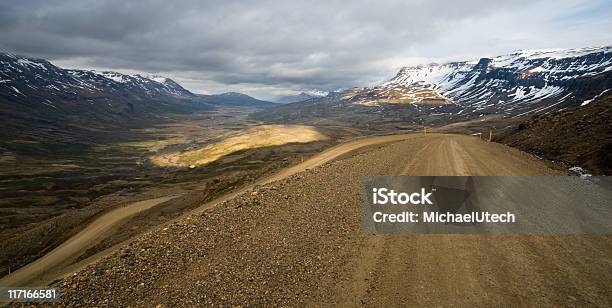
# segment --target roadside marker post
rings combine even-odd
[[[488,142],[491,142],[492,138],[492,129],[490,129],[490,132]]]

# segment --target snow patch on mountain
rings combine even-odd
[[[92,71],[95,73],[99,74],[99,75],[112,80],[116,82],[122,83],[126,83],[130,81],[129,80],[125,75],[119,73],[113,72],[107,72],[109,71],[104,72],[100,72]]]
[[[275,99],[275,102],[283,104],[298,102],[300,102],[316,98],[319,98],[327,96],[330,93],[328,92],[316,90],[311,90],[309,91],[303,91],[297,94],[293,95],[288,95],[280,96]]]
[[[580,105],[583,106],[587,105],[593,101],[601,97],[606,93],[612,89],[607,89],[603,91],[602,92],[591,99],[586,100]]]
[[[157,75],[151,75],[146,77],[149,78],[149,79],[157,82],[162,84],[166,83],[169,79],[165,77]]]
[[[23,66],[32,66],[39,69],[46,70],[45,66],[43,64],[36,62],[23,58],[19,58],[18,60],[17,58],[17,63]]]

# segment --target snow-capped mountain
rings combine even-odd
[[[43,91],[48,94],[53,91],[65,93],[137,91],[147,95],[154,96],[164,95],[168,96],[185,97],[193,96],[193,94],[170,79],[157,76],[149,78],[138,75],[128,75],[115,72],[104,72],[62,69],[45,60],[28,58],[20,56],[0,53],[0,87],[4,88],[2,92],[11,92],[15,95],[25,95],[29,92],[38,92]]]
[[[382,85],[383,88],[397,90],[419,88],[435,91],[442,97],[446,97],[452,102],[473,112],[500,112],[513,114],[534,113],[580,105],[612,87],[610,73],[612,69],[612,47],[598,47],[594,48],[544,50],[522,50],[505,55],[491,58],[483,58],[477,61],[452,62],[443,64],[429,64],[402,68],[395,77]]]
[[[11,139],[17,136],[31,140],[50,140],[49,136],[61,134],[81,138],[85,135],[120,128],[131,127],[157,120],[162,114],[173,113],[186,113],[214,107],[199,100],[195,95],[168,78],[121,74],[116,72],[62,69],[45,60],[29,58],[0,52],[0,102],[2,126],[0,140]]]
[[[286,123],[323,123],[348,125],[367,129],[402,128],[412,129],[421,125],[441,125],[478,119],[492,121],[499,119],[519,119],[524,116],[557,111],[588,104],[594,99],[612,93],[612,47],[589,48],[556,50],[524,50],[497,57],[468,61],[421,65],[402,68],[394,78],[378,86],[347,89],[326,97],[280,106],[252,115],[256,120]]]
[[[44,114],[49,111],[56,113],[75,113],[81,110],[85,113],[92,112],[98,113],[99,118],[103,119],[105,114],[113,114],[135,115],[161,109],[181,109],[180,104],[186,104],[194,95],[170,79],[158,77],[154,79],[136,75],[128,75],[115,72],[101,72],[95,71],[62,69],[45,60],[28,58],[16,55],[0,53],[0,99],[3,103],[5,112],[17,107],[16,112],[28,112],[32,114]]]
[[[45,60],[28,58],[21,56],[0,53],[0,97],[13,105],[21,103],[19,109],[29,105],[35,113],[45,109],[66,109],[85,108],[86,112],[95,109],[102,114],[106,112],[119,113],[126,111],[133,113],[141,108],[143,112],[155,111],[160,106],[171,111],[181,111],[186,104],[188,108],[206,106],[245,106],[259,108],[270,107],[276,105],[270,102],[259,100],[241,93],[231,92],[213,95],[196,95],[187,90],[170,78],[157,75],[144,76],[140,75],[130,75],[109,71],[62,69]]]

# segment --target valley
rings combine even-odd
[[[547,268],[546,259],[536,260],[526,252],[537,243],[544,245],[538,252],[551,258],[600,258],[610,241],[607,237],[570,240],[562,253],[554,249],[560,238],[525,237],[502,244],[486,239],[475,241],[468,236],[418,238],[414,245],[408,241],[360,234],[357,219],[360,177],[371,175],[570,175],[570,167],[598,175],[609,174],[610,111],[612,52],[610,46],[552,51],[519,51],[506,55],[476,60],[405,67],[383,84],[334,91],[324,95],[304,93],[280,98],[277,104],[239,93],[195,94],[163,76],[60,68],[47,61],[0,53],[0,105],[3,109],[0,136],[0,273],[2,285],[57,285],[65,289],[71,305],[90,305],[102,294],[113,292],[115,300],[140,306],[145,302],[195,304],[308,305],[323,297],[336,305],[387,305],[382,299],[399,292],[399,277],[375,262],[376,257],[391,263],[401,272],[414,271],[414,262],[423,262],[429,271],[437,271],[433,262],[425,262],[419,250],[442,256],[447,249],[461,255],[468,267],[483,263],[481,254],[460,252],[458,247],[471,247],[474,251],[505,250],[510,262],[529,259],[521,273]],[[471,293],[490,305],[483,294],[501,290],[464,268],[453,268],[451,259],[444,259],[440,270],[455,271],[447,280],[436,282],[446,294]],[[571,289],[579,303],[603,304],[607,298],[600,290],[610,279],[597,276],[591,293],[585,293],[586,277],[576,274],[571,277],[581,286]],[[549,295],[539,303],[553,305],[564,302],[557,289],[551,289],[542,275],[530,281]],[[432,304],[437,293],[408,288],[419,304]],[[339,286],[351,293],[332,297],[322,291]],[[455,287],[464,276],[474,283],[472,291]],[[573,261],[566,265],[576,271],[598,271]],[[484,262],[491,275],[498,278],[508,273]],[[515,288],[512,294],[523,299],[530,296],[529,289]],[[190,295],[193,302],[183,302],[175,286]],[[582,245],[597,247],[598,251],[582,252]],[[285,283],[291,288],[291,298],[283,295]],[[198,296],[198,287],[206,287],[206,297]],[[404,263],[399,257],[405,253],[414,256]],[[268,287],[253,289],[255,281]],[[271,273],[253,264],[265,264]],[[401,301],[415,303],[408,296]],[[561,275],[555,281],[563,285]]]
[[[276,104],[232,92],[215,95],[195,95],[168,78],[157,76],[128,75],[109,71],[89,71],[60,68],[45,60],[0,53],[0,101],[3,124],[0,134],[0,239],[0,275],[5,275],[47,253],[77,233],[94,220],[127,204],[169,196],[181,196],[177,200],[165,202],[131,218],[129,223],[89,247],[77,256],[82,259],[142,232],[147,229],[176,217],[208,200],[251,182],[277,169],[303,159],[346,138],[363,135],[361,131],[349,128],[333,127],[319,130],[305,126],[305,136],[289,134],[275,142],[271,137],[283,130],[279,127],[266,129],[262,122],[248,119],[248,114]],[[186,165],[158,165],[155,158],[170,155],[183,156],[239,135],[241,131],[266,132],[257,145],[242,144],[240,139],[234,141],[229,151],[199,154],[207,162],[195,170]],[[245,141],[255,140],[247,135]]]
[[[33,0],[0,2],[0,307],[524,307],[612,307],[612,6],[612,1],[592,0],[485,1],[360,0],[354,1],[237,1]]]
[[[190,168],[191,162],[186,165],[158,165],[155,158],[176,153],[188,155],[200,146],[205,150],[217,141],[226,142],[241,131],[262,127],[246,118],[251,109],[228,107],[213,112],[175,117],[175,121],[127,133],[108,143],[98,143],[83,150],[73,151],[71,155],[54,159],[24,155],[2,161],[2,191],[0,200],[2,252],[0,256],[3,274],[15,270],[49,251],[83,228],[87,223],[107,212],[129,203],[172,195],[182,197],[174,202],[167,202],[133,218],[125,228],[118,230],[116,235],[90,248],[83,258],[102,250],[158,224],[165,222],[204,202],[255,180],[280,168],[300,161],[346,138],[362,135],[360,131],[343,128],[328,128],[318,131],[308,127],[304,139],[298,137],[279,143],[260,143],[255,146],[240,146],[230,151],[200,154],[208,162],[194,169]],[[18,158],[22,167],[18,169],[13,168]]]

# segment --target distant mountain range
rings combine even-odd
[[[275,101],[276,103],[285,104],[304,101],[316,98],[320,98],[326,96],[326,94],[320,93],[315,94],[313,93],[300,92],[299,94],[282,96],[278,97]]]
[[[267,101],[256,99],[248,95],[240,93],[234,92],[229,92],[225,93],[212,95],[198,95],[198,97],[204,98],[206,102],[213,104],[228,106],[236,106],[249,107],[266,108],[276,106],[277,104]]]
[[[194,94],[170,79],[160,76],[125,75],[117,72],[62,69],[45,60],[0,53],[0,95],[1,121],[0,140],[14,140],[16,136],[30,142],[94,139],[97,135],[135,127],[141,127],[162,121],[170,114],[199,112],[221,108],[266,108],[265,112],[257,112],[251,115],[254,120],[282,123],[305,123],[321,125],[344,125],[377,130],[412,128],[422,125],[440,125],[477,119],[484,116],[494,116],[504,118],[517,118],[578,107],[609,93],[612,86],[612,47],[607,47],[554,50],[523,50],[500,56],[476,60],[403,67],[393,79],[375,87],[353,88],[332,92],[325,96],[304,93],[279,99],[280,104],[259,100],[244,94],[232,92],[213,95]]]
[[[244,94],[230,93],[214,95],[198,95],[190,92],[171,79],[160,76],[127,75],[116,72],[67,69],[62,69],[45,60],[29,58],[0,52],[0,102],[2,126],[0,140],[10,140],[19,137],[34,141],[58,139],[59,134],[63,140],[69,138],[86,139],[103,132],[146,125],[160,120],[169,114],[211,110],[222,107],[248,107],[259,108],[272,107],[274,103],[258,100]]]
[[[299,104],[282,105],[253,115],[255,119],[279,122],[299,122],[345,124],[367,128],[380,127],[389,124],[404,126],[427,124],[437,125],[468,120],[487,115],[498,115],[504,117],[517,117],[560,110],[578,106],[604,94],[612,88],[612,47],[607,47],[553,50],[523,50],[497,57],[468,61],[421,65],[402,68],[394,78],[378,86],[366,88],[353,88],[342,91],[337,96],[310,100]]]

